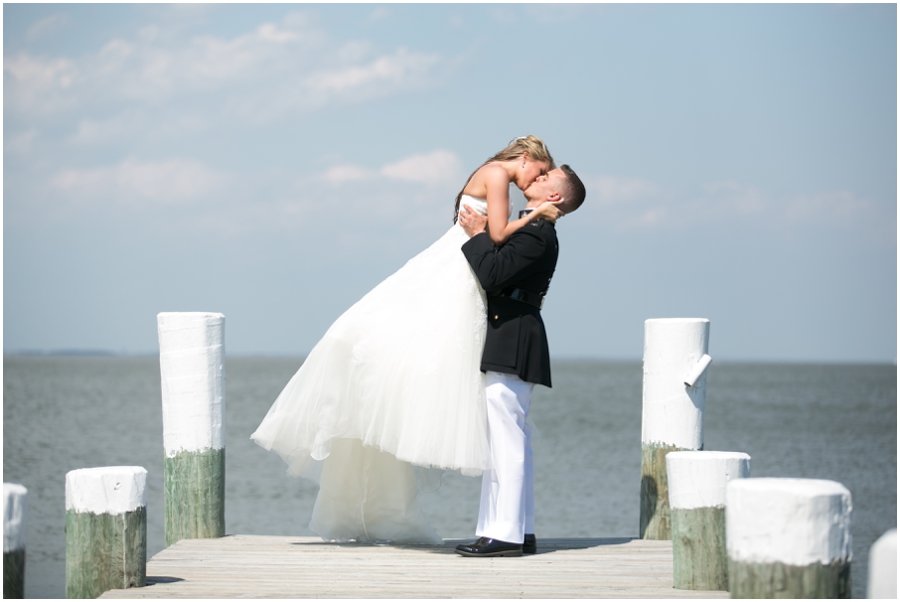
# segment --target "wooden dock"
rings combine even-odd
[[[100,598],[501,598],[727,598],[729,593],[673,589],[672,542],[621,538],[597,538],[538,539],[538,554],[516,558],[465,558],[452,551],[461,540],[445,540],[445,546],[382,546],[367,544],[331,544],[314,537],[232,535],[217,539],[183,540],[155,555],[147,564],[147,587],[107,591]]]

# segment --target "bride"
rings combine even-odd
[[[531,220],[542,218],[555,221],[562,213],[553,203],[545,203],[530,215],[510,222],[509,184],[524,190],[555,165],[546,145],[536,136],[519,137],[476,170],[457,197],[453,225],[442,237],[378,285],[336,320],[285,387],[251,438],[263,448],[277,452],[287,464],[289,474],[318,480],[320,488],[309,527],[326,540],[439,544],[443,542],[425,518],[416,498],[417,486],[413,465],[478,475],[490,466],[483,376],[480,366],[486,327],[485,296],[460,249],[468,236],[456,221],[461,203],[486,216],[491,237],[498,245]]]

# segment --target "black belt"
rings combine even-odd
[[[544,297],[544,294],[535,293],[517,288],[505,289],[499,292],[489,292],[487,296],[494,297],[504,297],[523,302],[533,306],[539,309],[541,309]]]

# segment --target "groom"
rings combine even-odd
[[[486,398],[492,468],[484,472],[476,542],[457,546],[456,551],[465,556],[517,556],[535,552],[533,470],[530,427],[526,422],[534,384],[551,386],[549,349],[540,309],[557,263],[558,245],[554,223],[537,220],[515,231],[502,246],[496,247],[484,231],[487,220],[464,207],[460,214],[460,223],[471,238],[461,248],[487,295],[488,323],[481,368],[486,374]],[[539,178],[523,191],[528,202],[523,214],[548,201],[555,202],[564,215],[575,211],[584,201],[585,188],[576,174],[566,164]]]

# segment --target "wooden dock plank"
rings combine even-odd
[[[100,598],[727,598],[729,593],[673,589],[671,542],[623,538],[587,539],[540,539],[538,554],[519,558],[464,559],[452,550],[461,540],[446,540],[444,546],[384,546],[364,544],[330,544],[313,537],[234,535],[217,539],[183,540],[157,554],[147,564],[147,587],[105,592]]]

